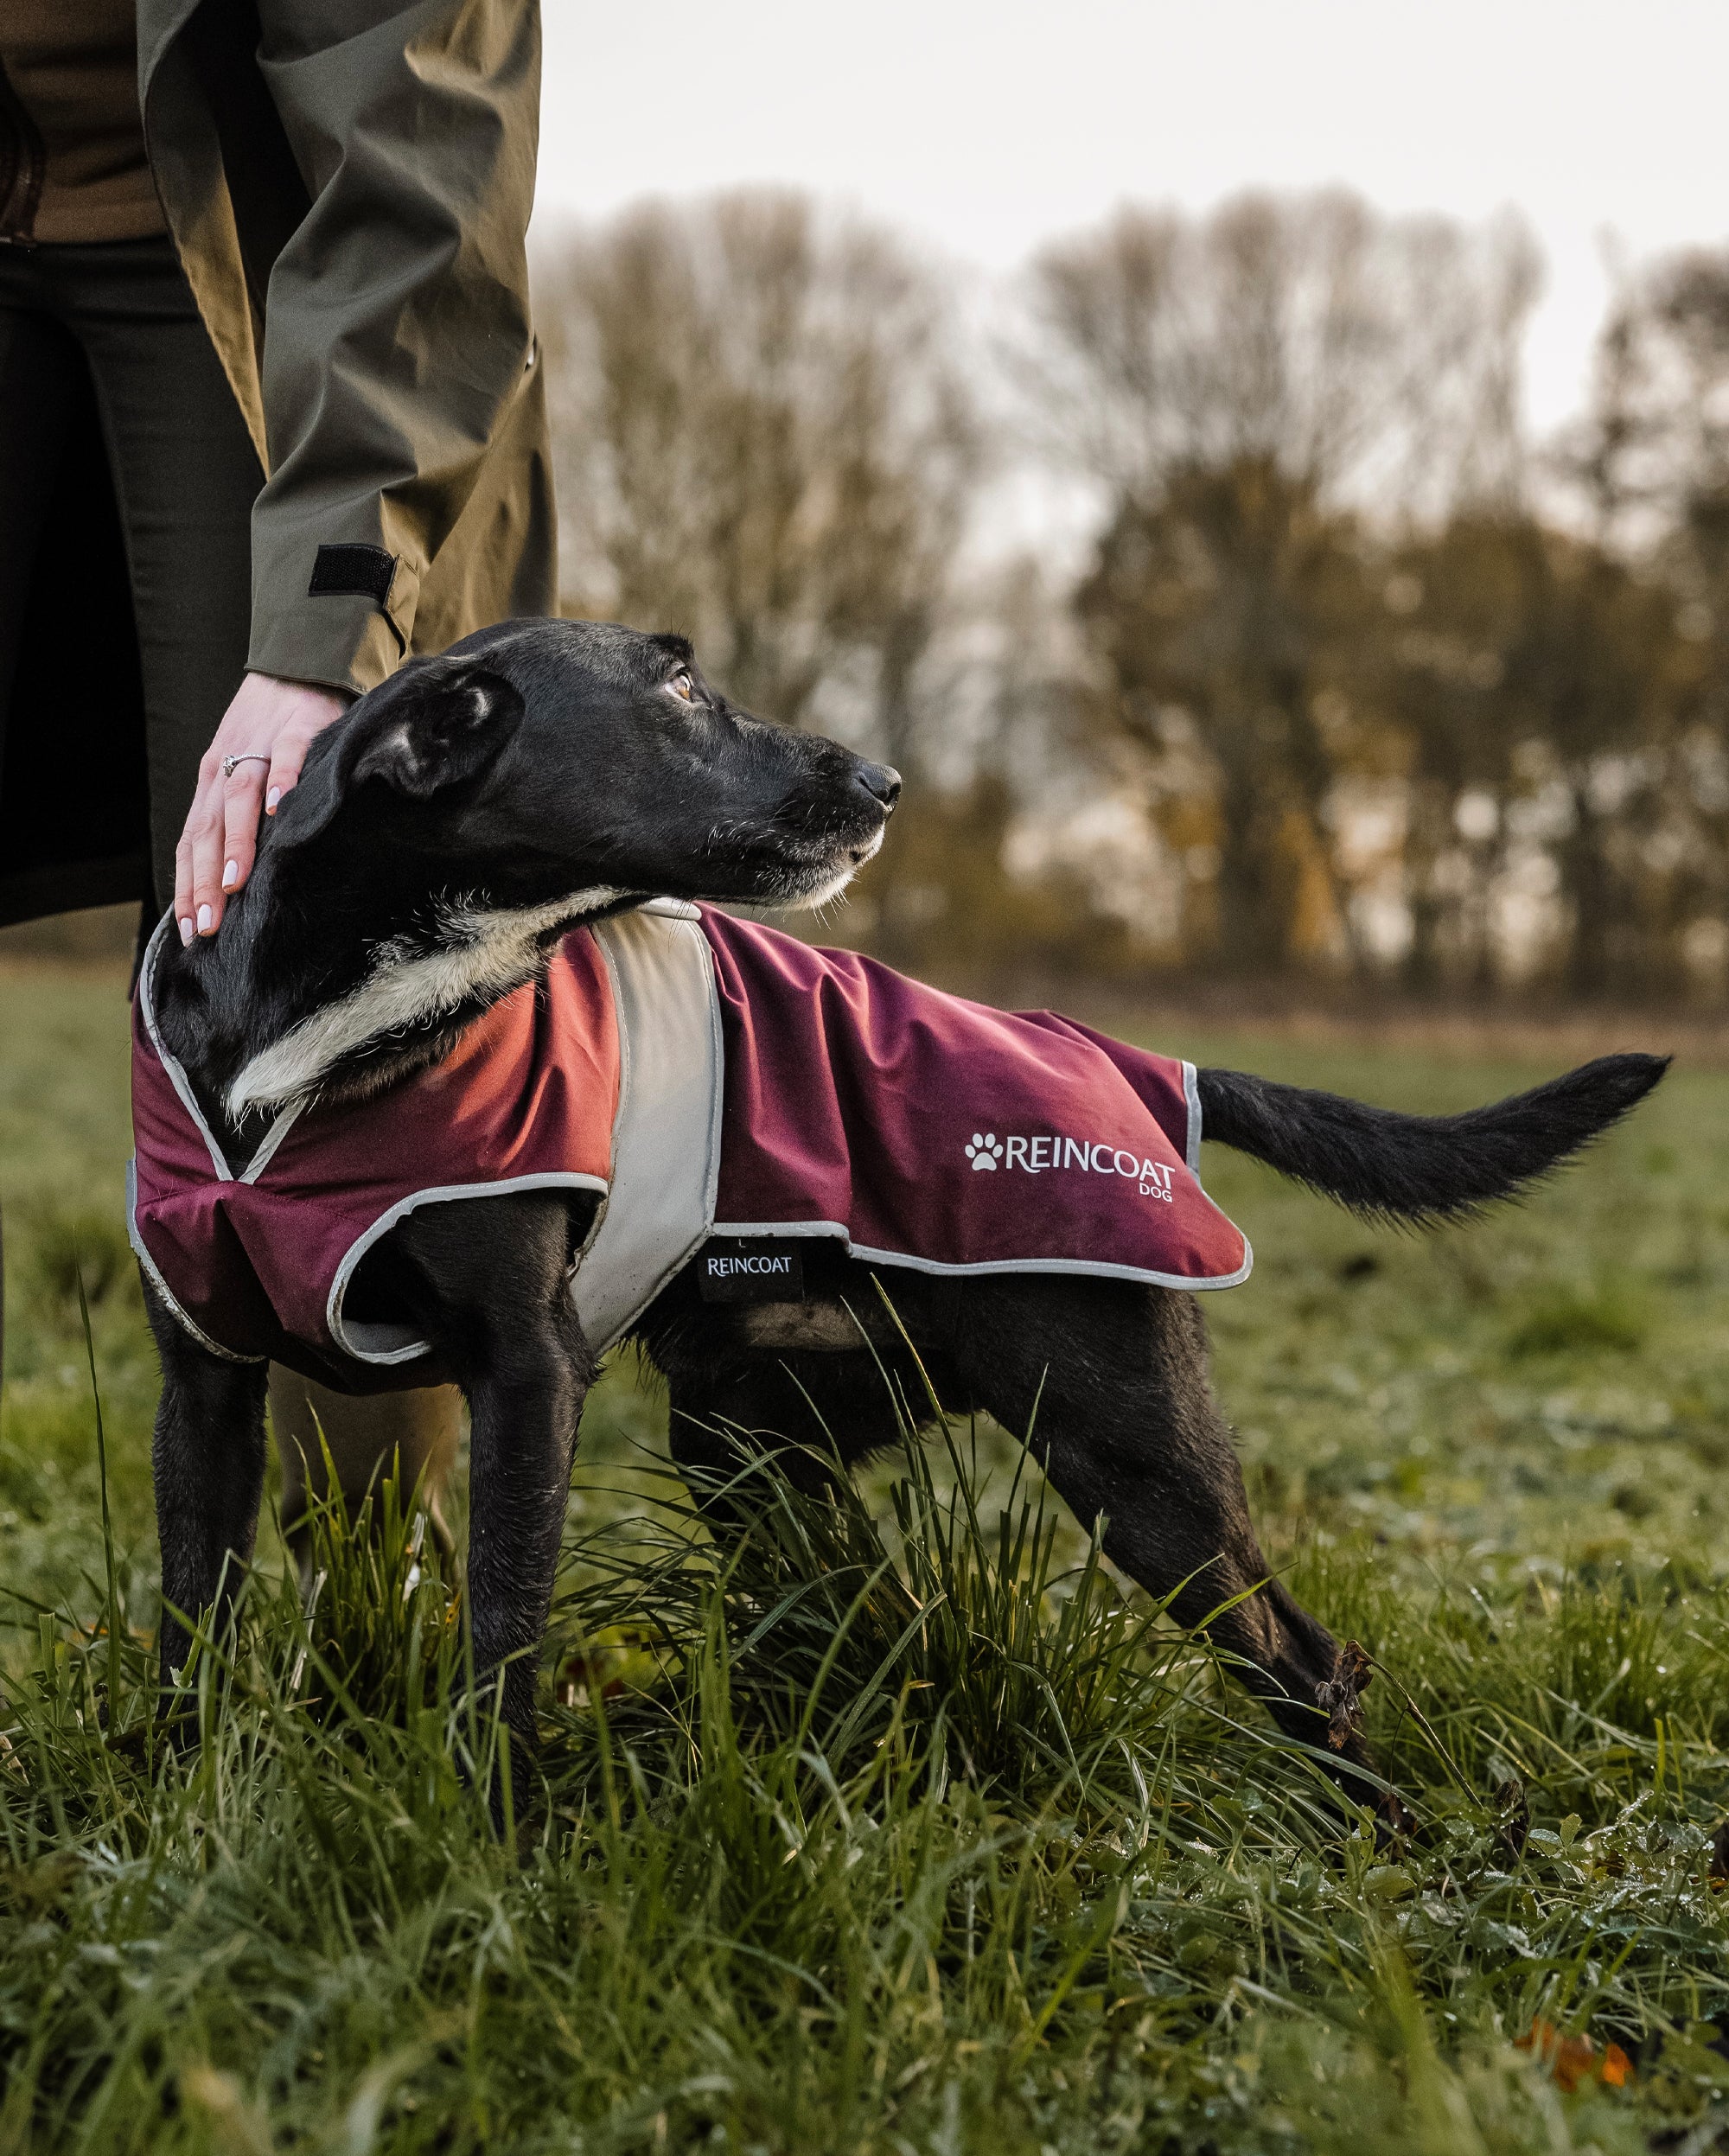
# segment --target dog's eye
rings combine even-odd
[[[688,672],[681,669],[668,679],[665,686],[673,693],[688,702],[694,700],[694,690],[692,679]]]

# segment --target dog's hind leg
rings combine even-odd
[[[979,1400],[1011,1430],[1027,1432],[1055,1488],[1084,1525],[1105,1516],[1105,1553],[1190,1628],[1204,1628],[1286,1734],[1324,1754],[1347,1795],[1396,1821],[1397,1806],[1351,1768],[1375,1769],[1356,1724],[1356,1696],[1367,1677],[1366,1665],[1301,1606],[1281,1582],[1271,1579],[1251,1522],[1240,1465],[1208,1383],[1204,1324],[1192,1296],[1115,1282],[1024,1276],[994,1281],[971,1294],[954,1350]]]
[[[221,1358],[198,1343],[178,1323],[146,1278],[144,1299],[162,1367],[163,1384],[153,1437],[153,1469],[164,1605],[158,1637],[164,1704],[192,1649],[191,1624],[207,1624],[214,1640],[226,1632],[242,1574],[252,1554],[265,1466],[265,1408],[266,1365]]]

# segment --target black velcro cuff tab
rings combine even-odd
[[[368,597],[382,609],[386,605],[397,568],[397,557],[382,548],[367,544],[323,544],[318,548],[308,596],[356,595]]]

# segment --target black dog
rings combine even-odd
[[[503,994],[541,976],[570,930],[659,896],[723,902],[818,903],[876,851],[900,786],[896,775],[822,739],[762,724],[706,686],[683,641],[590,624],[503,624],[403,670],[317,741],[218,938],[190,946],[160,938],[151,977],[158,1044],[180,1062],[209,1129],[235,1162],[258,1145],[256,1106],[298,1087],[325,1108],[363,1100],[437,1064]],[[1208,1385],[1203,1324],[1193,1295],[1118,1280],[1026,1274],[958,1278],[903,1270],[893,1279],[895,1310],[941,1399],[1035,1434],[1053,1484],[1082,1521],[1105,1515],[1109,1556],[1190,1625],[1204,1621],[1292,1737],[1330,1747],[1343,1782],[1361,1796],[1372,1765],[1354,1720],[1362,1668],[1268,1572],[1251,1526],[1237,1461]],[[473,1419],[469,1595],[476,1668],[502,1673],[503,1714],[524,1748],[533,1732],[534,1654],[546,1621],[578,1419],[596,1362],[569,1292],[597,1202],[585,1191],[533,1190],[412,1210],[372,1248],[351,1283],[350,1311],[433,1344],[417,1381],[455,1380]],[[1661,1059],[1622,1055],[1467,1116],[1416,1119],[1222,1070],[1198,1074],[1206,1132],[1361,1212],[1421,1222],[1458,1218],[1542,1175],[1624,1114],[1662,1075]],[[873,1349],[919,1398],[909,1349],[882,1312],[865,1268],[831,1245],[809,1244],[802,1304],[737,1309],[700,1300],[691,1266],[661,1291],[633,1328],[671,1385],[674,1459],[724,1477],[726,1429],[810,1432],[813,1407],[848,1462],[895,1434]],[[237,1567],[252,1552],[265,1468],[265,1367],[199,1344],[159,1294],[147,1263],[145,1291],[164,1377],[153,1452],[165,1599],[220,1625]],[[164,1686],[189,1651],[187,1629],[169,1613],[161,1635]],[[813,1473],[810,1455],[788,1452],[788,1472]]]

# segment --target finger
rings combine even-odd
[[[265,765],[257,760],[239,762],[226,783],[223,797],[223,858],[220,879],[223,895],[230,897],[247,880],[255,856],[260,806],[265,791]]]
[[[174,913],[183,944],[190,941],[197,931],[200,835],[214,816],[220,814],[220,777],[217,747],[214,743],[201,762],[195,789],[176,848],[176,873]]]
[[[182,944],[189,943],[195,933],[193,891],[193,856],[189,820],[176,845],[175,858],[175,883],[173,903],[173,911]]]
[[[225,851],[223,782],[219,776],[214,791],[201,790],[189,827],[192,856],[193,904],[195,933],[201,937],[214,934],[220,925],[225,906],[221,883]]]
[[[265,813],[273,816],[282,799],[298,783],[311,737],[296,732],[284,736],[275,745],[265,795]]]

